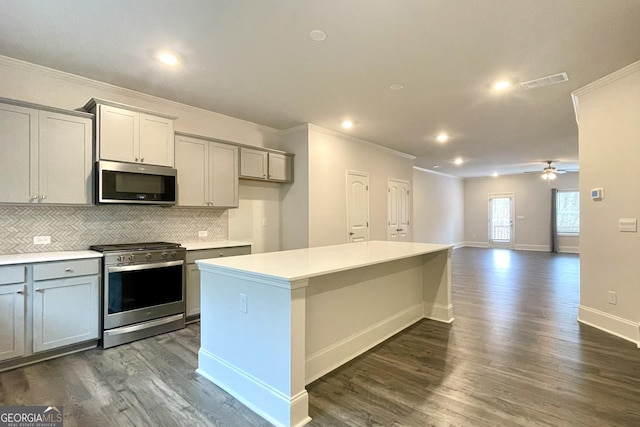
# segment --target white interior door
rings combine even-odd
[[[360,172],[347,171],[347,198],[348,242],[360,242],[369,240],[369,178],[368,174]]]
[[[514,239],[513,226],[514,197],[512,193],[507,193],[503,194],[489,194],[489,242],[492,247],[497,247],[512,248]]]
[[[389,179],[388,184],[388,229],[387,236],[388,240],[401,241],[408,241],[410,234],[410,197],[409,182],[401,180]]]

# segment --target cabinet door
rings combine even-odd
[[[140,156],[139,161],[146,164],[150,164],[174,167],[174,141],[173,120],[166,118],[140,113]]]
[[[196,264],[187,264],[186,273],[186,316],[200,315],[200,272]]]
[[[37,187],[38,114],[37,110],[0,103],[0,203],[28,203],[38,194]]]
[[[5,360],[25,355],[25,296],[24,292],[25,288],[25,283],[20,284],[0,285],[0,360]]]
[[[267,179],[267,171],[268,165],[267,152],[264,151],[241,147],[241,167],[240,174],[242,177],[262,179]]]
[[[107,160],[131,162],[135,162],[139,160],[139,123],[140,117],[139,113],[115,107],[104,105],[98,105],[98,132],[99,158],[102,160]]]
[[[33,315],[33,349],[34,353],[98,338],[99,334],[98,328],[99,314],[98,301],[99,275],[78,277],[34,282]]]
[[[292,181],[292,164],[291,157],[283,154],[275,153],[268,153],[268,168],[269,174],[268,178],[271,180],[280,181]]]
[[[209,142],[209,193],[212,206],[219,207],[238,207],[238,148],[232,145]]]
[[[39,111],[39,203],[92,204],[92,199],[92,119],[44,111]]]
[[[209,199],[208,176],[208,141],[188,137],[176,136],[175,143],[175,167],[177,170],[177,183],[178,189],[177,204],[180,206],[208,206]]]

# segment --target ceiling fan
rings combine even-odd
[[[555,180],[558,174],[563,174],[567,172],[572,172],[569,170],[559,170],[555,168],[552,164],[554,160],[547,160],[546,163],[547,164],[544,168],[542,172],[541,178],[548,182]],[[539,173],[534,171],[533,171],[528,173]]]

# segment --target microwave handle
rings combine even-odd
[[[172,261],[156,263],[141,264],[121,266],[111,266],[107,267],[107,273],[115,272],[119,272],[140,270],[144,270],[151,269],[168,267],[184,265],[184,260],[178,261]]]

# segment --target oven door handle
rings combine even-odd
[[[121,266],[111,266],[107,267],[108,273],[114,272],[133,271],[151,269],[168,267],[184,265],[184,260],[180,260],[178,261],[156,262],[152,263]]]

